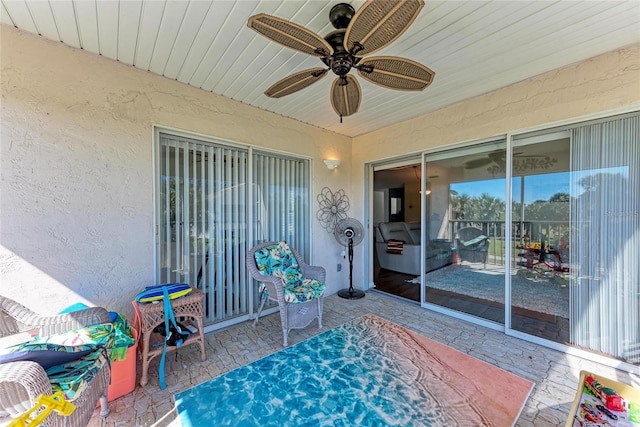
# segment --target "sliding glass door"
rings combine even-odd
[[[552,133],[539,132],[532,136],[514,138],[512,166],[512,226],[514,244],[511,281],[511,329],[551,341],[590,350],[636,365],[640,364],[640,246],[640,117],[636,116],[599,122]]]
[[[572,175],[570,165],[570,132],[566,131],[529,138],[515,138],[513,144],[512,175],[512,202],[511,206],[513,270],[515,274],[511,275],[511,328],[556,342],[569,343],[569,299],[571,275],[569,245],[570,223],[570,184]]]
[[[504,139],[476,146],[430,154],[425,157],[425,176],[423,192],[426,199],[426,224],[424,238],[425,263],[424,290],[424,303],[437,305],[499,324],[505,324],[505,257],[506,167],[506,144]]]
[[[422,303],[429,308],[450,310],[475,317],[479,323],[489,322],[537,342],[558,343],[608,356],[630,364],[640,365],[640,144],[640,116],[636,114],[515,136],[511,138],[457,149],[425,154],[420,192],[425,208],[421,223],[423,256]]]
[[[569,299],[570,319],[570,342],[577,346],[594,350],[640,366],[640,116],[627,118],[579,127],[572,130],[571,141],[571,161],[573,178],[570,185],[571,205],[569,247],[571,266],[574,270]]]
[[[156,214],[157,220],[156,247],[157,283],[181,282],[200,289],[205,293],[205,312],[207,324],[247,319],[252,310],[256,292],[246,270],[245,255],[250,247],[259,241],[270,240],[286,240],[307,257],[310,246],[309,204],[310,180],[309,161],[222,144],[161,132],[157,135],[158,147],[156,194]]]

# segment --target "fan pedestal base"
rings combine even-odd
[[[361,290],[350,288],[352,289],[345,289],[338,291],[338,296],[342,298],[349,299],[359,299],[364,297],[365,296],[365,292]]]

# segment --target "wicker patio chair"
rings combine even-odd
[[[102,307],[93,307],[72,313],[50,316],[41,316],[9,298],[0,296],[0,337],[7,337],[14,334],[37,329],[40,336],[48,336],[91,325],[110,322],[109,313]],[[52,394],[52,386],[43,367],[38,363],[30,361],[18,361],[0,364],[0,420],[14,417],[34,407],[36,397],[42,394],[48,396]],[[67,418],[54,413],[45,419],[44,425],[55,426],[87,426],[99,400],[101,408],[101,416],[106,417],[109,412],[107,401],[107,390],[110,380],[110,363],[106,363],[90,381],[87,388],[72,402],[76,407],[75,411]]]
[[[278,303],[283,333],[283,346],[288,346],[288,334],[291,329],[302,329],[309,325],[314,319],[318,318],[318,328],[322,329],[322,314],[326,272],[322,266],[309,266],[303,259],[299,252],[292,248],[285,242],[278,242],[272,241],[259,244],[248,251],[246,262],[250,275],[260,283],[260,305],[254,323],[254,328],[257,324],[261,313],[267,300]]]
[[[490,242],[488,237],[484,235],[481,229],[474,227],[465,227],[458,230],[456,242],[459,258],[470,262],[482,262],[486,266]]]

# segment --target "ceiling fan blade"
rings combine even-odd
[[[403,34],[416,18],[425,3],[421,0],[369,0],[357,10],[347,29],[344,40],[344,46],[347,51],[351,52],[358,43],[362,45],[362,49],[356,48],[354,52],[360,57],[373,53],[385,47]]]
[[[361,77],[371,82],[384,87],[398,90],[413,91],[419,91],[423,90],[431,84],[434,78],[435,74],[431,69],[416,62],[404,58],[388,56],[364,58],[358,65],[358,72]]]
[[[262,13],[249,17],[247,25],[257,32],[273,41],[290,48],[313,56],[321,57],[333,54],[333,48],[320,36],[304,27],[297,24],[275,16]]]
[[[464,167],[466,169],[473,169],[491,164],[493,161],[489,158],[479,158],[481,159],[476,159],[465,162]]]
[[[335,112],[342,117],[345,117],[353,114],[357,112],[359,108],[361,100],[361,92],[359,84],[355,78],[348,74],[343,78],[339,77],[334,80],[331,90],[331,103]]]
[[[274,98],[279,98],[296,92],[309,86],[319,80],[327,74],[328,69],[318,68],[312,68],[295,73],[280,80],[274,84],[265,91],[265,95]]]

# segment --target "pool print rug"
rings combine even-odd
[[[375,315],[368,314],[174,395],[179,419],[182,426],[292,426],[505,426],[514,425],[533,387],[532,382],[423,336]]]

